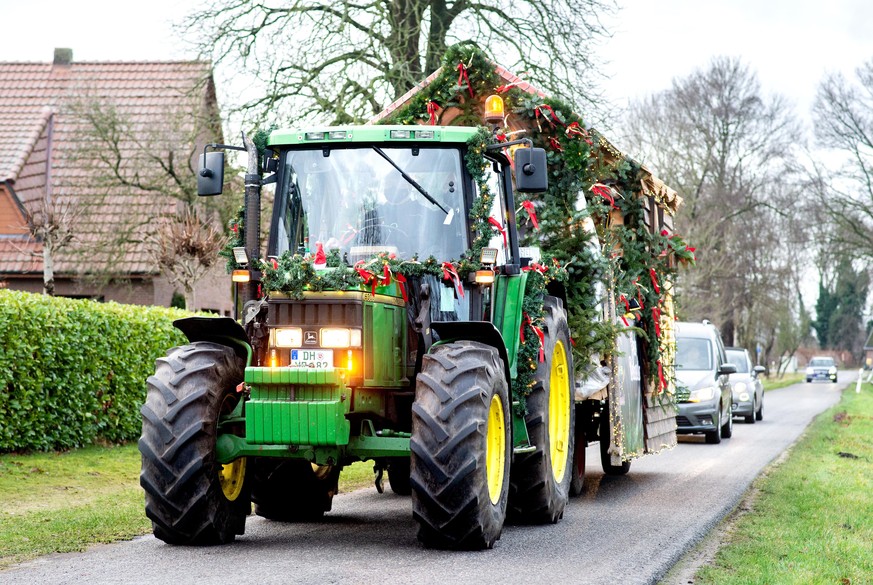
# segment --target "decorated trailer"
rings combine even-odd
[[[141,483],[146,493],[146,510],[158,539],[177,544],[227,543],[243,532],[249,512],[282,521],[314,520],[330,510],[342,469],[355,461],[373,461],[380,492],[384,473],[393,492],[410,495],[419,538],[426,546],[467,549],[492,548],[508,517],[524,523],[558,522],[571,494],[581,491],[587,442],[599,442],[604,471],[626,474],[631,459],[676,444],[672,392],[672,305],[669,285],[678,261],[693,261],[693,253],[671,229],[671,217],[680,199],[642,167],[624,156],[562,104],[544,96],[470,48],[451,49],[440,69],[371,125],[279,129],[244,142],[248,160],[244,204],[226,252],[240,299],[240,319],[194,317],[176,322],[190,342],[158,360],[143,409]],[[224,145],[209,145],[203,156],[197,191],[207,197],[223,191]],[[260,189],[271,182],[276,186],[265,251],[262,246]]]

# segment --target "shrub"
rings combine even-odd
[[[141,426],[139,409],[145,398],[145,379],[154,372],[154,361],[172,347],[186,342],[184,336],[172,326],[172,320],[190,315],[180,310],[48,297],[0,289],[0,451],[67,449],[89,444],[99,439],[111,442],[127,441],[139,437]]]

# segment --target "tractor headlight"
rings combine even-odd
[[[271,330],[271,337],[270,344],[275,347],[279,347],[298,348],[302,346],[302,328],[296,327],[290,328],[275,328]]]
[[[361,347],[361,340],[362,338],[360,329],[342,328],[322,328],[320,331],[320,337],[321,347],[326,348],[338,348]]]
[[[711,386],[694,390],[690,393],[689,402],[698,402],[710,400],[715,396],[715,388]]]

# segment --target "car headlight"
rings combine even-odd
[[[810,375],[814,374],[814,371],[812,367],[807,367],[806,370],[806,374],[809,375]]]
[[[745,391],[747,386],[745,382],[738,382],[734,384],[733,388],[735,392],[743,392]]]
[[[270,345],[274,347],[279,347],[298,348],[302,346],[302,328],[298,327],[292,327],[290,328],[277,328],[271,329],[271,336]]]
[[[328,348],[338,348],[361,347],[361,329],[339,328],[321,328],[320,335],[321,347]]]
[[[830,375],[834,375],[837,373],[837,369],[835,366],[831,366],[828,371],[828,372]]]
[[[697,389],[692,391],[688,400],[690,402],[697,402],[706,401],[712,399],[715,395],[715,387],[709,386],[711,387],[706,387]]]

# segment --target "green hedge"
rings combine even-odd
[[[14,291],[0,290],[0,445],[0,451],[69,449],[99,441],[120,442],[138,438],[141,428],[139,409],[145,398],[145,379],[154,372],[155,359],[165,354],[167,349],[185,342],[184,336],[172,326],[172,320],[191,314],[179,310],[47,297]]]

